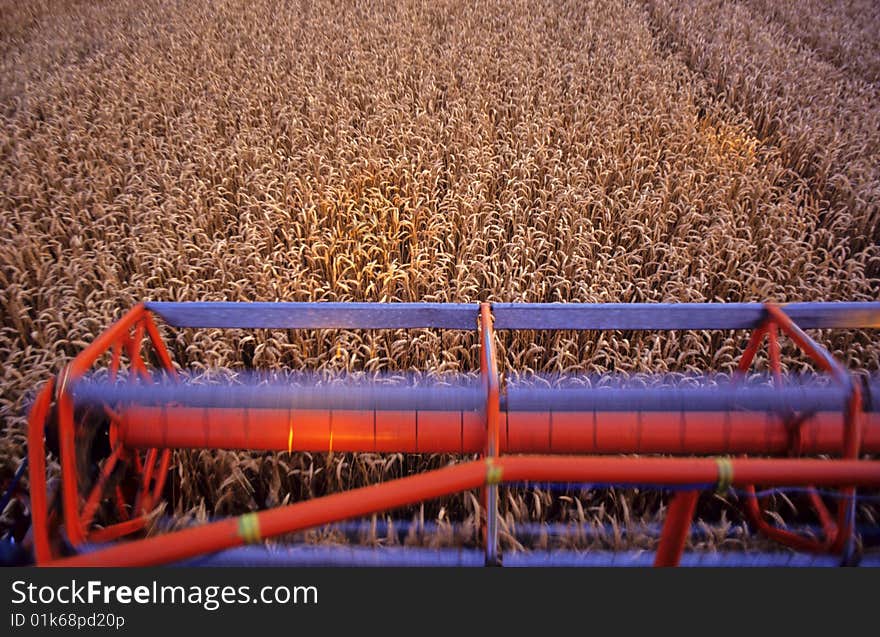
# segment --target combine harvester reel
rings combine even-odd
[[[803,329],[880,328],[880,303],[722,304],[539,304],[159,303],[139,304],[92,343],[40,391],[29,416],[28,451],[34,558],[38,565],[79,566],[268,563],[360,563],[499,564],[498,491],[500,484],[524,482],[644,486],[674,490],[655,554],[618,555],[601,552],[510,552],[503,565],[552,564],[837,564],[853,561],[857,489],[880,488],[880,463],[869,458],[880,451],[880,414],[868,394],[880,395],[876,384],[856,379]],[[286,386],[275,383],[192,385],[179,379],[153,316],[176,328],[381,329],[429,328],[479,331],[481,382],[467,387]],[[676,388],[543,388],[503,384],[496,359],[495,330],[753,330],[738,370],[743,378],[766,337],[774,385]],[[173,449],[203,448],[279,451],[451,453],[480,458],[378,484],[143,538],[151,513],[163,497]],[[405,550],[314,547],[300,550],[263,546],[264,539],[374,514],[477,488],[483,489],[483,551],[455,551],[452,558]],[[751,529],[799,552],[686,554],[682,559],[700,491],[737,489]],[[820,525],[818,534],[803,534],[767,522],[754,486],[805,488]],[[824,385],[788,386],[781,373],[779,332],[796,344],[829,379]],[[46,460],[48,451],[56,452],[62,470],[58,494],[47,485]],[[164,379],[149,371],[141,352],[146,339],[164,368]],[[105,354],[110,360],[109,369],[92,369]],[[127,379],[121,380],[122,357],[127,357]],[[830,511],[822,495],[837,502]]]

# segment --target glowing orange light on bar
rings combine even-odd
[[[379,411],[133,407],[123,412],[117,433],[125,447],[138,449],[161,448],[195,449],[200,448],[325,452],[331,450],[338,452],[480,453],[485,445],[485,419],[477,412],[443,411]],[[499,419],[499,440],[501,453],[566,453],[783,454],[790,448],[789,433],[783,420],[770,413],[750,412],[501,412]],[[800,452],[806,454],[840,453],[843,442],[843,419],[839,412],[821,412],[807,419],[802,426]],[[863,452],[880,453],[880,412],[863,413],[864,427]]]

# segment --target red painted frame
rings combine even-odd
[[[29,416],[29,459],[32,508],[32,520],[35,554],[38,563],[51,559],[48,524],[44,433],[53,397],[57,407],[57,423],[61,470],[61,491],[64,528],[68,541],[75,547],[91,542],[105,542],[143,529],[149,512],[163,491],[170,464],[171,450],[148,450],[144,462],[136,451],[125,449],[117,438],[115,430],[119,417],[107,409],[111,422],[110,434],[112,453],[105,461],[98,480],[84,500],[81,496],[77,482],[76,436],[73,403],[69,390],[70,383],[86,374],[103,354],[111,352],[110,377],[115,378],[120,367],[123,349],[129,358],[130,372],[148,383],[151,379],[140,351],[145,340],[152,345],[164,369],[176,378],[176,372],[153,318],[142,303],[133,308],[85,349],[62,371],[57,380],[52,378],[41,391]],[[90,529],[94,516],[105,494],[107,480],[119,462],[126,463],[142,481],[134,503],[126,503],[120,489],[114,493],[114,502],[122,521],[109,527]],[[129,516],[127,506],[131,506],[133,518]]]
[[[852,533],[855,486],[880,486],[880,463],[858,459],[861,447],[861,394],[858,386],[832,356],[799,328],[778,306],[766,305],[767,318],[753,333],[738,367],[741,376],[749,369],[764,336],[768,336],[771,373],[781,379],[778,329],[784,333],[826,371],[851,392],[843,420],[843,460],[769,459],[602,458],[598,457],[501,456],[500,413],[500,386],[491,305],[481,302],[477,326],[480,336],[480,371],[486,398],[484,459],[385,483],[108,548],[66,559],[54,559],[49,536],[44,433],[53,398],[56,402],[61,459],[63,519],[67,538],[75,546],[115,539],[143,529],[149,512],[162,493],[170,464],[170,449],[149,449],[142,461],[138,451],[125,448],[117,434],[119,416],[110,410],[112,450],[88,496],[82,499],[78,489],[75,447],[76,429],[69,383],[85,375],[103,353],[111,352],[110,376],[117,376],[123,350],[128,356],[130,373],[149,383],[150,377],[140,352],[144,339],[152,345],[165,371],[176,377],[172,361],[151,316],[142,303],[132,309],[74,359],[56,379],[51,379],[38,395],[29,418],[29,452],[34,548],[37,563],[56,565],[145,565],[177,560],[263,538],[482,486],[485,512],[484,535],[487,565],[499,563],[497,531],[497,484],[512,481],[583,481],[637,484],[744,486],[753,495],[746,500],[746,511],[756,528],[771,538],[804,551],[841,552]],[[835,522],[815,490],[811,497],[827,537],[819,542],[773,527],[763,520],[753,487],[756,483],[770,484],[839,486],[847,504],[839,506]],[[678,564],[696,504],[698,489],[679,492],[670,505],[655,565],[669,566]],[[118,463],[126,463],[141,481],[134,503],[130,505],[119,488],[112,495],[122,521],[102,529],[90,529],[94,515],[105,496],[107,480]],[[801,420],[790,420],[791,454],[797,455]]]

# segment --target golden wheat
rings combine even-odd
[[[2,479],[14,470],[24,444],[23,412],[34,390],[123,311],[140,300],[546,302],[870,300],[880,291],[878,235],[878,89],[847,70],[872,77],[877,48],[864,64],[834,66],[781,36],[784,27],[752,20],[746,7],[718,2],[495,2],[356,2],[345,5],[235,0],[188,4],[163,0],[17,3],[0,1],[0,394]],[[420,369],[435,374],[478,369],[476,335],[430,331],[163,331],[177,363],[198,369],[246,367],[363,371]],[[443,464],[451,458],[334,454],[267,455],[208,451],[177,455],[172,512],[197,519],[279,504]],[[504,373],[732,370],[743,334],[645,334],[502,333],[499,345]],[[504,500],[505,529],[524,519],[627,522],[636,496],[574,491],[559,497],[527,489]],[[820,339],[852,368],[878,369],[880,352],[865,332],[821,333]],[[830,55],[834,64],[867,37],[854,19],[833,27],[839,44]],[[464,496],[444,505],[443,515],[477,519],[478,499]],[[809,367],[788,349],[785,363],[793,370]],[[815,28],[798,22],[797,34]]]

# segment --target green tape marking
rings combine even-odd
[[[732,461],[728,458],[716,458],[716,462],[718,469],[718,483],[716,489],[717,493],[722,494],[726,493],[733,484],[734,476],[734,471]]]
[[[239,517],[238,522],[238,534],[246,544],[251,544],[259,542],[261,538],[259,519],[256,513],[249,513]]]
[[[496,485],[502,482],[503,474],[503,467],[494,464],[493,458],[488,458],[486,461],[487,466],[486,483],[488,485]]]

